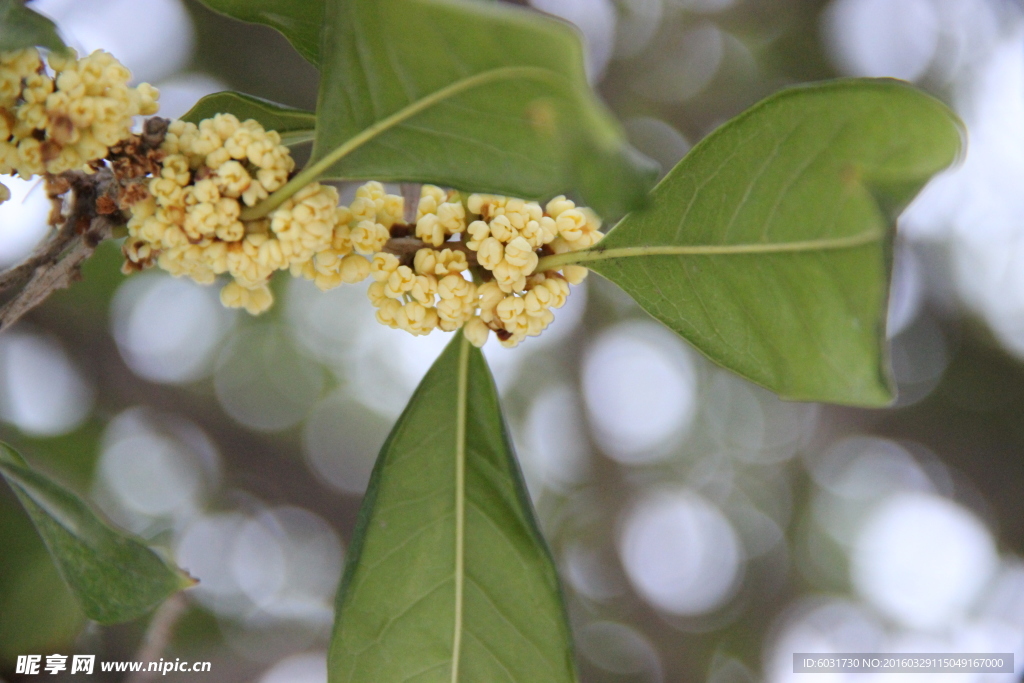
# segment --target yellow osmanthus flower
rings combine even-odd
[[[156,114],[158,91],[147,83],[129,88],[130,71],[108,53],[99,50],[79,60],[73,52],[65,54],[51,53],[48,58],[50,70],[46,68],[37,49],[29,49],[0,53],[0,174],[16,174],[26,179],[35,175],[56,174],[75,169],[87,169],[89,163],[106,157],[111,147],[130,135],[134,116]],[[4,199],[4,192],[0,190],[0,202]]]
[[[220,294],[223,304],[259,314],[274,302],[268,284],[274,273],[283,270],[312,281],[322,290],[373,278],[367,293],[380,323],[418,335],[464,328],[469,341],[481,347],[493,330],[504,345],[512,346],[543,331],[566,300],[570,284],[580,283],[587,269],[568,265],[559,271],[535,272],[541,256],[589,247],[601,238],[599,217],[561,196],[546,205],[512,198],[478,194],[465,196],[430,185],[422,186],[414,225],[404,224],[404,198],[387,193],[379,181],[363,184],[348,207],[339,207],[336,189],[313,182],[259,220],[242,221],[242,207],[253,206],[287,183],[295,164],[276,131],[267,131],[258,123],[222,114],[195,124],[178,121],[171,122],[162,147],[160,174],[148,181],[148,191],[133,203],[124,249],[126,272],[156,265],[172,274],[210,285],[222,274],[231,278]]]
[[[426,334],[435,328],[451,331],[462,327],[470,342],[482,347],[493,330],[504,345],[515,346],[528,336],[539,335],[553,320],[553,309],[564,305],[571,284],[579,284],[588,272],[584,267],[566,266],[559,271],[535,272],[541,253],[560,253],[590,247],[602,237],[599,218],[587,208],[578,209],[572,201],[559,196],[543,207],[539,203],[506,197],[476,194],[465,197],[429,185],[422,187],[413,235],[428,246],[418,249],[408,264],[392,253],[375,253],[369,269],[374,281],[367,293],[381,323],[417,334]],[[378,183],[369,184],[378,200],[396,208],[401,197],[383,194]],[[471,259],[479,267],[471,280]]]
[[[178,120],[171,123],[161,148],[164,155],[159,176],[148,181],[148,195],[132,204],[124,250],[126,273],[156,264],[175,276],[187,276],[202,284],[212,284],[218,275],[227,274],[233,279],[222,291],[221,299],[225,306],[244,308],[254,315],[268,309],[274,300],[267,284],[275,271],[284,270],[312,279],[323,289],[363,279],[370,272],[366,259],[358,256],[355,268],[349,256],[353,248],[349,228],[352,212],[339,206],[336,189],[316,183],[306,186],[263,219],[243,223],[239,217],[243,206],[252,206],[286,183],[295,163],[276,131],[267,131],[254,120],[242,122],[232,115],[222,114],[195,124]]]
[[[259,122],[222,114],[196,124],[179,120],[170,123],[156,158],[159,171],[138,181],[119,200],[130,213],[124,245],[125,273],[153,266],[210,285],[221,275],[231,278],[221,291],[222,304],[260,314],[274,303],[268,281],[279,270],[312,280],[322,290],[373,278],[368,294],[381,323],[419,335],[462,328],[471,342],[482,347],[492,330],[507,347],[545,330],[569,293],[569,284],[579,284],[588,272],[583,266],[564,266],[558,271],[536,272],[541,256],[588,248],[602,237],[599,217],[561,196],[543,206],[533,201],[483,194],[462,195],[431,185],[422,186],[414,225],[405,225],[404,198],[387,193],[380,182],[360,186],[350,207],[341,207],[336,189],[315,182],[305,186],[261,219],[242,221],[243,208],[254,206],[287,184],[296,164],[276,131],[266,131]],[[108,53],[99,50],[79,60],[74,53],[49,55],[49,71],[36,48],[0,53],[0,174],[39,175],[91,168],[109,155],[111,147],[130,137],[133,117],[157,112],[157,91],[147,84],[129,88],[130,72]],[[0,184],[0,203],[10,198],[9,190]]]

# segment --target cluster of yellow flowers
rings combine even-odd
[[[196,124],[179,120],[170,123],[157,156],[158,172],[129,182],[118,202],[131,213],[123,246],[125,274],[155,265],[174,275],[209,284],[225,273],[232,279],[220,292],[223,304],[259,314],[274,302],[268,280],[280,269],[311,280],[323,290],[373,277],[368,293],[381,323],[417,334],[463,328],[470,341],[482,347],[492,330],[507,347],[539,333],[553,320],[552,309],[563,306],[571,284],[580,283],[588,271],[580,266],[565,266],[559,271],[535,272],[541,256],[590,247],[601,238],[599,217],[559,196],[545,205],[513,198],[479,194],[464,196],[429,185],[422,187],[414,225],[405,224],[403,197],[388,194],[377,181],[362,185],[350,207],[341,207],[336,189],[313,182],[261,219],[242,221],[243,208],[254,206],[287,183],[295,164],[277,132],[265,130],[258,122],[221,114]],[[0,53],[0,174],[16,173],[23,177],[91,168],[131,135],[133,117],[156,113],[158,92],[147,84],[129,88],[130,72],[111,55],[99,50],[80,60],[73,52],[49,54],[49,72],[36,48]],[[9,199],[9,189],[0,184],[0,203]]]
[[[221,290],[221,300],[228,307],[243,307],[254,315],[268,309],[274,300],[267,283],[276,270],[292,269],[297,275],[335,248],[348,249],[349,210],[339,207],[336,189],[312,182],[266,217],[258,220],[243,222],[240,217],[243,206],[253,206],[286,183],[295,163],[275,131],[267,131],[254,120],[243,121],[224,113],[196,124],[177,120],[171,123],[163,143],[160,174],[148,181],[148,193],[132,203],[127,238],[123,246],[126,273],[155,264],[174,275],[189,277],[202,284],[212,284],[218,275],[229,274],[233,280]],[[339,285],[352,266],[340,271],[334,263]],[[383,246],[386,234],[372,246]]]
[[[156,265],[174,275],[209,284],[225,273],[232,279],[220,292],[223,304],[259,314],[273,303],[268,279],[279,269],[313,281],[322,291],[373,277],[368,293],[381,323],[422,336],[437,328],[450,332],[464,326],[468,339],[482,347],[492,330],[507,347],[539,333],[553,320],[552,309],[563,306],[571,285],[580,282],[588,272],[580,266],[565,266],[560,271],[535,272],[541,255],[587,248],[600,240],[600,220],[593,212],[559,196],[545,206],[518,199],[476,194],[465,197],[428,185],[422,188],[414,225],[405,224],[403,197],[386,193],[382,184],[372,181],[359,188],[350,207],[341,207],[336,189],[312,182],[260,220],[242,221],[242,208],[255,205],[287,182],[295,163],[278,135],[252,120],[241,122],[233,115],[221,114],[196,124],[172,121],[161,148],[160,171],[130,206],[129,235],[123,246],[125,273]]]
[[[97,51],[79,60],[73,52],[50,54],[48,60],[54,75],[49,74],[36,48],[0,53],[0,174],[16,173],[24,178],[46,173],[55,174],[86,167],[89,163],[107,156],[109,148],[129,136],[134,116],[156,114],[158,91],[147,83],[129,88],[130,71],[107,52]],[[0,202],[8,197],[8,189],[0,185]]]
[[[528,336],[537,336],[554,320],[552,309],[562,307],[569,292],[569,284],[579,284],[588,271],[580,266],[566,266],[559,271],[535,272],[542,253],[560,253],[590,247],[601,238],[599,217],[587,208],[577,209],[573,202],[560,196],[547,203],[546,209],[536,202],[491,195],[474,194],[464,198],[429,185],[422,188],[414,231],[415,237],[428,245],[416,251],[411,263],[403,263],[392,253],[377,253],[369,268],[375,282],[369,287],[369,299],[378,308],[377,317],[381,323],[417,334],[426,334],[435,328],[450,331],[463,327],[468,340],[481,347],[493,330],[504,346],[515,346]],[[384,195],[379,183],[369,185],[382,203],[401,199]],[[480,267],[475,272],[476,282],[466,278],[473,264]]]

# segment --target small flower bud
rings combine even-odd
[[[472,344],[478,348],[482,348],[485,344],[489,336],[490,330],[484,322],[478,317],[473,317],[464,324],[463,328],[463,332],[467,340]]]
[[[415,235],[424,242],[438,248],[445,240],[445,231],[438,216],[432,213],[429,213],[422,216],[417,222],[415,231]]]
[[[380,282],[386,281],[391,274],[398,268],[400,264],[399,260],[395,255],[383,252],[378,252],[373,257],[370,263],[370,273],[375,281]],[[421,272],[419,268],[417,266],[417,272]],[[430,250],[423,249],[421,252]],[[419,257],[419,251],[416,256]]]
[[[492,236],[483,240],[477,252],[477,259],[482,267],[492,270],[501,263],[504,257],[504,248],[502,244],[499,240]]]
[[[355,254],[351,254],[342,258],[339,270],[340,275],[343,282],[351,284],[364,280],[370,273],[371,268],[370,263],[365,257]]]
[[[587,218],[579,209],[568,209],[560,213],[556,220],[556,225],[560,236],[570,242],[573,242],[581,237],[587,223]]]
[[[553,218],[557,219],[564,211],[576,208],[575,205],[571,200],[566,199],[563,195],[559,195],[548,202],[546,206],[546,213]]]
[[[504,247],[504,257],[506,262],[521,269],[527,273],[532,273],[538,261],[538,257],[531,246],[524,237],[519,237],[515,238]]]
[[[264,285],[250,291],[249,299],[245,306],[246,310],[252,315],[258,315],[270,308],[274,301],[272,293],[268,286]]]
[[[589,271],[586,267],[575,265],[563,266],[562,271],[567,282],[573,285],[579,285],[587,276]]]

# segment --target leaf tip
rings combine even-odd
[[[194,577],[185,570],[177,567],[178,585],[178,590],[186,590],[199,585],[200,581],[198,578]]]

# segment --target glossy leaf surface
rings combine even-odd
[[[163,602],[169,595],[194,584],[193,580],[142,543],[112,528],[102,520],[76,495],[30,468],[20,456],[6,445],[0,444],[0,474],[12,488],[40,534],[61,575],[81,604],[86,615],[93,620],[106,624],[129,621],[143,616]]]
[[[627,216],[590,252],[546,258],[541,267],[580,262],[618,284],[648,311],[717,362],[787,398],[872,406],[886,405],[893,397],[886,352],[885,323],[893,233],[897,215],[932,176],[951,165],[960,155],[963,132],[958,118],[939,101],[899,81],[852,79],[789,89],[765,100],[718,129],[697,145],[655,189],[648,209]]]
[[[577,188],[590,204],[607,215],[618,215],[643,203],[653,175],[650,164],[626,144],[617,124],[592,93],[586,81],[579,35],[565,23],[505,4],[463,0],[330,0],[326,9],[321,82],[312,176],[321,177],[434,183],[474,191],[497,192],[527,198],[542,198]]]
[[[533,517],[530,504],[503,422],[493,381],[482,354],[458,334],[423,380],[381,451],[366,493],[337,603],[337,615],[329,662],[330,683],[377,683],[381,681],[562,683],[576,680],[569,632],[553,565]]]
[[[223,113],[233,114],[241,121],[256,119],[266,130],[276,130],[280,135],[284,144],[291,145],[312,141],[314,135],[315,117],[313,113],[289,107],[249,95],[230,91],[224,91],[203,97],[181,119],[197,124],[202,120]]]

